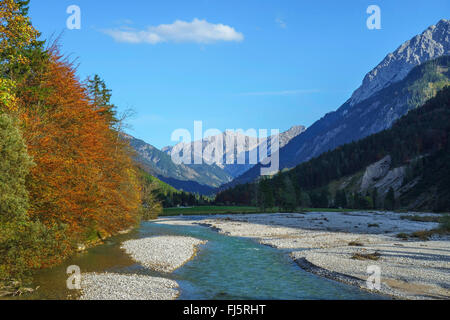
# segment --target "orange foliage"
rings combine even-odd
[[[46,94],[42,101],[35,101],[29,96],[23,96],[21,118],[24,125],[24,137],[36,165],[31,171],[28,188],[30,195],[31,207],[29,213],[32,218],[38,219],[48,226],[54,226],[61,222],[68,226],[68,234],[75,235],[74,239],[82,240],[90,230],[111,234],[130,226],[137,221],[140,202],[140,194],[135,171],[126,145],[118,138],[118,134],[110,128],[109,121],[102,113],[103,110],[93,106],[89,100],[85,89],[76,78],[73,67],[54,52],[51,57],[48,68],[40,87]]]

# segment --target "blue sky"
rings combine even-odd
[[[449,18],[450,2],[446,0],[412,1],[390,0],[307,1],[229,0],[174,1],[132,0],[125,1],[85,0],[31,0],[30,17],[45,39],[63,33],[61,38],[62,52],[77,60],[79,77],[83,80],[87,75],[99,74],[113,91],[113,102],[122,110],[133,108],[137,114],[129,121],[132,127],[127,132],[158,147],[174,144],[169,140],[174,129],[185,128],[193,132],[193,121],[202,120],[204,128],[233,129],[279,129],[283,131],[294,125],[310,125],[330,111],[336,110],[360,84],[365,74],[402,43],[443,18]],[[374,4],[381,8],[381,30],[370,30],[366,27],[367,7]],[[78,5],[81,10],[81,30],[66,29],[68,5]]]

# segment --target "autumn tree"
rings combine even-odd
[[[27,111],[24,119],[27,130],[26,135],[30,151],[34,158],[37,166],[31,173],[29,188],[33,200],[29,214],[40,219],[48,225],[61,222],[68,225],[71,233],[82,239],[84,234],[93,229],[104,235],[111,234],[131,225],[137,221],[140,202],[139,184],[128,146],[124,141],[116,139],[116,132],[111,128],[109,118],[102,109],[92,103],[84,86],[78,82],[73,67],[54,51],[52,54],[45,80],[41,85],[50,93],[45,100],[45,109],[38,114]]]
[[[37,40],[38,33],[32,26],[29,20],[25,15],[27,11],[27,1],[2,0],[0,2],[0,85],[1,107],[3,111],[12,112],[16,112],[17,108],[16,97],[19,83],[30,68],[32,54],[30,52],[30,48],[41,45]]]
[[[111,93],[99,77],[94,78],[91,88],[79,82],[72,64],[59,54],[57,44],[45,50],[43,42],[37,40],[39,35],[26,16],[28,1],[0,0],[0,113],[5,113],[23,134],[23,142],[28,153],[35,163],[24,182],[29,195],[29,201],[25,209],[16,211],[16,215],[25,217],[17,223],[10,219],[2,222],[2,238],[1,255],[10,259],[2,264],[11,267],[16,259],[23,259],[17,264],[33,268],[47,266],[57,263],[72,252],[76,243],[85,241],[93,231],[101,237],[112,234],[136,224],[140,219],[141,189],[129,146],[119,138],[119,129],[114,126],[115,118],[114,108],[110,103]],[[8,202],[2,200],[3,205],[9,208]],[[22,248],[31,248],[27,252]]]

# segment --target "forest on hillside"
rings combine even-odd
[[[27,15],[29,1],[17,0],[0,0],[0,273],[0,286],[29,280],[32,270],[55,265],[74,253],[79,244],[93,243],[135,225],[144,217],[154,217],[161,206],[154,197],[154,184],[142,177],[134,162],[131,148],[119,137],[123,126],[123,117],[117,113],[117,108],[110,102],[111,92],[99,76],[94,76],[82,81],[78,79],[73,63],[59,52],[58,43],[50,43],[40,40],[40,34],[33,26]]]
[[[198,194],[176,189],[168,184],[149,174],[139,166],[139,172],[142,178],[143,184],[149,188],[150,192],[146,194],[151,194],[151,201],[157,200],[154,203],[159,207],[167,208],[180,207],[205,206],[211,205],[213,198]],[[160,212],[160,209],[152,211],[153,215],[156,212]]]
[[[289,170],[279,173],[272,177],[262,178],[257,182],[241,185],[218,193],[215,200],[217,204],[236,205],[256,205],[266,209],[275,207],[287,210],[294,210],[298,208],[323,208],[334,207],[362,209],[397,209],[405,207],[419,196],[428,192],[429,199],[420,209],[450,211],[450,142],[449,138],[450,128],[450,87],[446,86],[424,105],[411,111],[399,120],[389,129],[356,142],[344,145]],[[348,192],[344,189],[331,193],[329,183],[358,173],[388,155],[391,155],[393,167],[407,166],[406,175],[403,184],[416,180],[414,187],[404,194],[397,196],[392,188],[381,200],[376,188],[363,193],[359,192]]]

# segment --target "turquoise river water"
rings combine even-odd
[[[38,291],[25,299],[75,299],[78,292],[66,290],[66,268],[70,265],[78,265],[82,272],[110,272],[159,276],[176,280],[179,284],[181,293],[179,299],[222,299],[226,300],[251,299],[380,299],[381,297],[350,286],[316,276],[301,269],[283,251],[262,245],[253,239],[225,236],[203,226],[173,226],[144,222],[138,229],[128,234],[115,237],[109,240],[103,245],[96,247],[76,256],[58,267],[40,271],[35,278],[35,286],[39,286]],[[207,244],[202,246],[195,258],[171,274],[164,274],[149,270],[134,262],[120,248],[120,242],[130,239],[149,237],[159,235],[183,235],[208,240]]]

